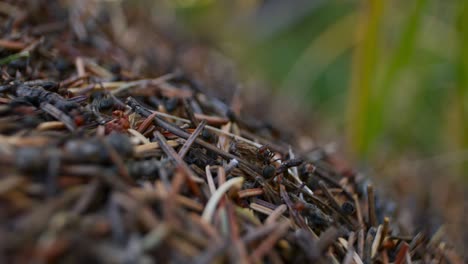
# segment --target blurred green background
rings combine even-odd
[[[348,154],[357,161],[368,162],[410,154],[423,160],[448,162],[451,174],[465,175],[468,138],[468,0],[418,0],[411,1],[397,0],[388,1],[378,0],[349,1],[345,0],[297,0],[293,1],[271,0],[233,0],[225,1],[203,0],[175,0],[166,2],[186,27],[209,40],[238,61],[245,75],[256,74],[266,80],[275,93],[286,92],[293,95],[320,119],[321,126],[334,128],[342,134]]]

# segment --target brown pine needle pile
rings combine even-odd
[[[409,234],[395,220],[399,216],[387,214],[386,202],[376,198],[377,190],[354,173],[337,169],[334,157],[319,149],[307,154],[297,153],[278,137],[278,131],[267,126],[259,127],[246,119],[239,99],[228,102],[212,97],[186,72],[179,70],[179,60],[170,58],[177,53],[177,45],[163,38],[156,42],[155,57],[137,57],[125,46],[131,36],[115,34],[116,20],[109,12],[110,7],[91,1],[74,1],[70,4],[45,1],[7,1],[0,4],[1,21],[0,58],[0,263],[359,263],[461,263],[460,258],[443,239],[443,232]]]

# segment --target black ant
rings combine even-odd
[[[267,165],[271,163],[275,155],[275,153],[271,151],[270,150],[267,145],[265,145],[258,148],[257,153],[257,158]]]

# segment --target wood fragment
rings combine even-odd
[[[268,252],[274,245],[277,241],[279,239],[283,236],[288,229],[290,225],[288,221],[285,221],[281,222],[277,229],[276,229],[265,239],[260,244],[252,253],[250,257],[250,258],[253,262],[257,262],[261,260]]]
[[[251,189],[247,189],[239,191],[238,194],[239,198],[244,198],[253,196],[262,195],[264,192],[262,188],[255,188]]]
[[[2,39],[0,39],[0,47],[11,50],[17,50],[15,51],[22,50],[27,47],[27,45],[21,42],[17,41]]]
[[[217,204],[224,194],[231,188],[237,185],[240,185],[245,180],[241,177],[236,177],[238,178],[233,178],[229,180],[220,186],[219,187],[209,200],[202,215],[202,219],[208,222],[211,220],[213,214]]]
[[[161,133],[157,131],[156,133],[156,137],[160,145],[164,152],[174,160],[184,171],[190,179],[196,182],[204,182],[203,179],[202,179],[195,175],[192,171],[180,157],[168,144],[166,140],[162,135]]]
[[[185,158],[184,157],[194,142],[195,140],[200,134],[203,130],[206,124],[206,122],[204,119],[203,121],[199,123],[196,129],[190,136],[179,151],[178,153],[181,158]]]
[[[41,104],[41,109],[60,121],[62,123],[71,131],[75,131],[76,130],[76,126],[72,119],[67,115],[63,112],[53,105],[48,103],[43,103],[45,104]]]
[[[65,124],[63,122],[59,121],[48,121],[50,122],[45,122],[38,125],[37,130],[41,131],[54,130],[61,129],[65,128]]]
[[[374,189],[372,185],[370,183],[367,187],[368,206],[368,212],[369,222],[370,226],[376,227],[377,223],[375,208],[375,200]]]

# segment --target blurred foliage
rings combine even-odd
[[[466,0],[448,1],[438,0],[392,1],[374,0],[352,1],[335,0],[323,1],[240,0],[234,1],[180,0],[171,2],[177,15],[185,21],[186,25],[218,43],[219,47],[237,57],[247,73],[260,74],[269,81],[274,90],[294,94],[318,116],[323,124],[332,125],[346,132],[347,146],[351,153],[360,160],[371,160],[376,150],[385,151],[386,155],[398,155],[404,152],[427,157],[444,153],[460,153],[457,164],[465,166],[465,151],[468,147],[468,4]]]

